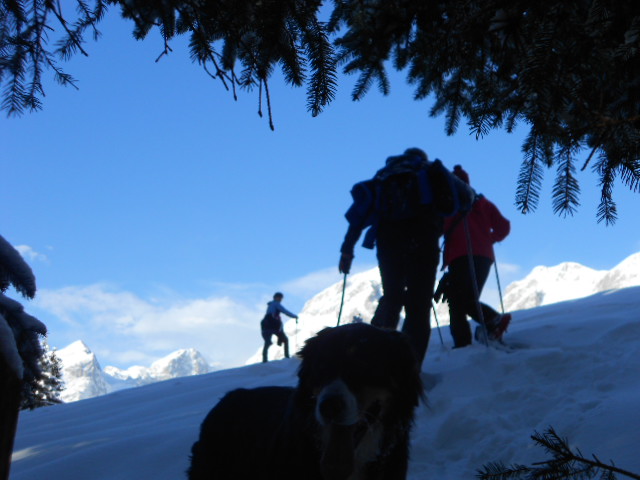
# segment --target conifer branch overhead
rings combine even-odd
[[[574,214],[579,204],[578,198],[580,191],[578,182],[575,176],[574,155],[572,147],[564,147],[558,151],[556,163],[558,163],[556,181],[553,190],[553,211],[557,214],[561,214],[565,216]]]
[[[548,165],[552,160],[552,148],[550,142],[542,135],[531,132],[526,140],[523,149],[524,158],[521,167],[517,185],[516,198],[516,205],[521,212],[525,214],[535,211],[538,205],[544,172],[543,166]]]
[[[601,159],[596,166],[596,170],[598,170],[601,180],[600,184],[601,188],[601,199],[597,214],[598,222],[599,223],[603,221],[608,224],[612,223],[617,217],[617,208],[612,196],[613,185],[615,178],[615,171],[606,160]]]
[[[4,237],[0,236],[0,293],[3,293],[11,286],[18,292],[27,298],[34,299],[36,292],[36,280],[32,270],[19,253]]]
[[[76,53],[89,53],[83,35],[100,36],[97,27],[109,5],[118,9],[123,17],[132,21],[134,37],[141,39],[158,30],[163,42],[160,58],[171,51],[171,40],[178,35],[189,35],[191,58],[235,95],[237,86],[248,91],[257,86],[267,88],[275,68],[280,68],[287,83],[306,88],[308,112],[316,116],[333,100],[337,87],[337,66],[356,77],[352,98],[362,100],[375,80],[384,95],[390,91],[387,67],[406,72],[415,99],[432,101],[431,115],[445,115],[445,131],[452,135],[464,120],[479,139],[495,128],[512,132],[518,125],[531,131],[523,146],[524,159],[515,200],[523,212],[534,210],[545,167],[556,167],[556,187],[552,193],[555,211],[563,216],[575,211],[579,191],[577,178],[568,166],[579,160],[586,166],[594,158],[602,158],[608,168],[596,168],[603,191],[597,218],[613,224],[616,215],[611,178],[620,178],[634,193],[640,191],[640,2],[633,0],[553,0],[549,2],[486,0],[420,2],[413,0],[238,0],[73,0],[69,2],[31,2],[0,0],[0,72],[1,108],[11,115],[40,109],[44,94],[43,76],[49,69],[61,84],[75,85],[73,78],[61,69],[57,62]],[[568,145],[581,147],[569,157],[531,151],[530,137],[543,141],[545,151],[560,152]],[[75,21],[69,18],[69,3],[76,5]],[[590,158],[582,161],[582,148]],[[52,48],[47,42],[58,39]]]

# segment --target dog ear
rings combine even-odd
[[[305,344],[301,349],[298,354],[302,361],[298,370],[298,384],[295,397],[296,401],[300,406],[308,404],[312,408],[310,402],[313,395],[312,389],[313,387],[311,379],[318,380],[318,369],[325,367],[322,363],[315,360],[321,357],[322,349],[322,344],[324,340],[333,329],[329,327],[322,330],[312,337],[306,340]]]

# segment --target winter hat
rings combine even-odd
[[[404,155],[408,155],[417,156],[426,161],[428,161],[428,157],[426,153],[421,149],[419,148],[413,147],[405,150]]]
[[[469,176],[467,172],[459,165],[455,165],[453,171],[454,175],[455,175],[461,180],[467,184],[470,184]]]

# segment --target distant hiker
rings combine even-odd
[[[479,302],[479,296],[486,281],[495,258],[492,244],[502,241],[510,233],[510,223],[492,202],[482,195],[478,195],[470,211],[465,216],[459,214],[445,220],[443,268],[448,266],[448,271],[443,277],[437,291],[449,303],[450,321],[450,331],[454,341],[454,348],[464,347],[472,343],[471,329],[467,319],[467,315],[481,324],[478,306],[482,309],[482,319],[486,327],[489,339],[501,340],[511,320],[511,314],[501,315],[486,304]],[[469,174],[457,164],[452,173],[469,185]],[[469,253],[472,257],[478,296],[475,296]],[[469,244],[465,227],[466,222],[471,243]],[[481,342],[485,338],[476,338]]]
[[[273,300],[269,302],[265,316],[261,322],[261,333],[264,340],[263,355],[263,362],[267,363],[268,359],[267,352],[272,343],[271,338],[274,334],[278,340],[277,342],[278,346],[284,345],[284,354],[285,358],[290,358],[288,338],[284,332],[283,325],[280,314],[283,313],[288,316],[297,320],[298,316],[288,311],[281,303],[284,296],[281,292],[276,292],[273,297]]]
[[[349,225],[341,250],[339,269],[341,273],[348,274],[354,257],[354,247],[364,229],[369,228],[364,238],[363,247],[372,249],[377,244],[377,255],[383,291],[371,323],[376,326],[395,330],[399,324],[401,308],[405,307],[405,317],[402,330],[408,336],[421,365],[426,353],[430,335],[430,306],[439,258],[438,238],[443,234],[443,215],[450,215],[471,206],[473,191],[448,171],[438,159],[430,163],[425,152],[417,148],[409,148],[401,155],[388,157],[385,166],[376,173],[373,179],[355,184],[351,191],[353,203],[345,215]]]

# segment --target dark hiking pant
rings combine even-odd
[[[491,325],[498,316],[498,312],[484,303],[479,302],[474,293],[473,279],[470,269],[468,256],[463,256],[452,261],[448,268],[449,274],[445,293],[449,305],[450,321],[450,331],[456,348],[467,346],[472,343],[472,337],[471,328],[467,320],[467,316],[471,317],[474,321]],[[477,284],[478,296],[481,293],[489,274],[493,262],[489,257],[473,256],[475,275],[475,280]],[[478,308],[482,310],[482,319],[479,312]]]
[[[407,335],[420,365],[425,357],[430,337],[430,311],[434,288],[436,272],[439,260],[438,233],[435,229],[416,236],[379,233],[377,240],[377,255],[383,291],[371,323],[376,326],[396,330],[399,322],[401,310],[404,305],[405,311],[405,319],[401,331]]]
[[[283,330],[276,331],[272,330],[262,329],[261,333],[264,340],[264,345],[262,355],[264,364],[268,361],[268,350],[272,343],[271,336],[275,334],[278,340],[278,345],[284,345],[284,354],[285,358],[290,358],[289,349],[289,342],[287,337]]]

